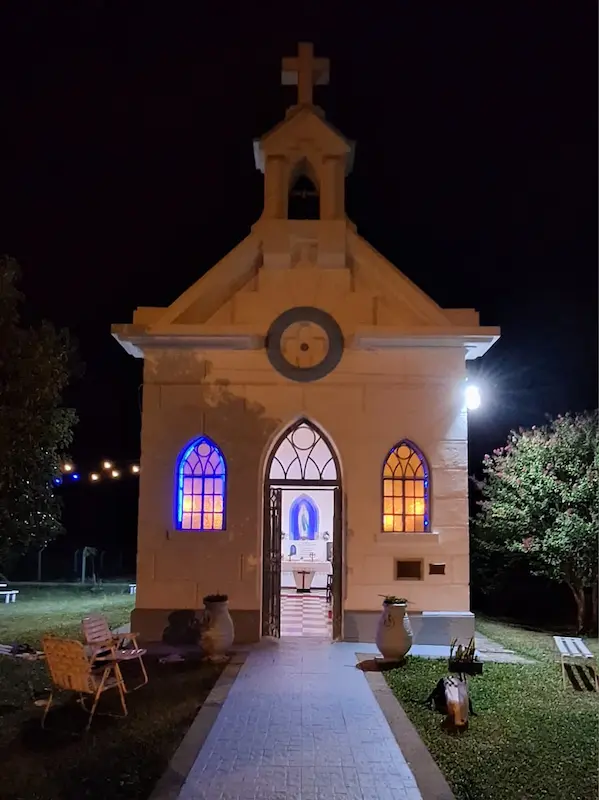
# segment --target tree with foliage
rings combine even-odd
[[[597,630],[597,595],[599,544],[599,448],[598,411],[560,416],[543,426],[511,433],[505,446],[486,456],[483,463],[483,480],[477,483],[483,496],[473,529],[477,547],[486,549],[489,554],[503,553],[507,556],[519,553],[525,555],[532,573],[568,584],[576,604],[579,633],[584,629],[586,620],[590,617],[592,629]]]
[[[21,326],[19,312],[23,297],[17,288],[20,271],[15,259],[0,256],[0,570],[5,571],[6,565],[33,546],[40,547],[62,531],[60,520],[61,506],[53,485],[66,449],[71,444],[76,417],[74,410],[61,407],[61,396],[71,376],[74,364],[74,350],[66,330],[57,331],[48,321],[36,327]]]

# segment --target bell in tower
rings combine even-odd
[[[263,241],[262,248],[263,265],[279,268],[291,265],[291,257],[299,237],[308,237],[318,265],[324,267],[346,267],[346,248],[347,218],[345,212],[345,180],[353,165],[354,145],[326,120],[323,110],[313,103],[313,86],[328,84],[329,70],[328,59],[314,57],[313,46],[308,43],[300,43],[297,57],[283,59],[282,83],[297,85],[297,102],[287,109],[283,120],[259,139],[254,140],[254,154],[256,166],[264,175],[264,209],[258,224]],[[293,225],[299,221],[310,221],[311,225]]]
[[[311,176],[309,166],[306,161],[302,160],[291,176],[288,203],[288,220],[320,220],[320,199],[316,178]]]

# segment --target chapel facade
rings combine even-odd
[[[248,236],[168,307],[136,309],[131,324],[113,325],[112,334],[128,353],[144,361],[136,605],[131,624],[147,641],[159,640],[175,618],[193,620],[206,594],[227,593],[238,643],[286,634],[285,615],[295,593],[326,598],[331,639],[372,642],[383,594],[407,597],[415,643],[442,644],[474,634],[474,618],[470,610],[467,451],[466,362],[484,355],[499,337],[499,328],[481,327],[474,309],[442,309],[360,236],[345,212],[345,183],[354,162],[354,144],[336,130],[313,101],[313,85],[328,82],[329,60],[314,57],[312,45],[302,44],[297,57],[283,59],[282,81],[298,85],[298,100],[276,127],[254,142],[254,162],[264,178],[264,209]]]

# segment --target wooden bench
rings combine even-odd
[[[12,603],[16,602],[16,595],[20,592],[17,590],[0,590],[0,596],[4,596],[4,603]]]
[[[556,646],[559,651],[562,671],[562,684],[564,689],[566,686],[566,674],[565,665],[569,662],[578,662],[583,661],[590,665],[593,670],[596,689],[599,693],[599,676],[597,670],[597,662],[596,658],[581,638],[554,636],[553,638]]]

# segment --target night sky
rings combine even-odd
[[[100,458],[137,459],[139,450],[141,363],[128,356],[110,336],[110,323],[129,322],[136,305],[167,305],[242,239],[261,212],[262,176],[253,165],[252,140],[277,123],[294,100],[294,88],[280,86],[280,58],[295,54],[298,41],[314,41],[316,55],[331,58],[331,84],[316,90],[316,99],[336,127],[357,142],[355,168],[347,183],[347,213],[368,240],[443,307],[477,307],[483,324],[502,326],[502,340],[475,368],[487,380],[487,401],[471,424],[472,469],[484,451],[503,442],[510,427],[544,422],[544,415],[597,406],[597,112],[595,3],[587,2],[399,2],[391,15],[382,12],[388,4],[371,4],[354,14],[349,4],[318,3],[286,4],[94,2],[6,2],[0,11],[2,136],[0,252],[14,256],[23,266],[28,319],[48,318],[69,328],[78,340],[86,374],[68,394],[81,416],[72,453],[80,465],[93,467]]]

